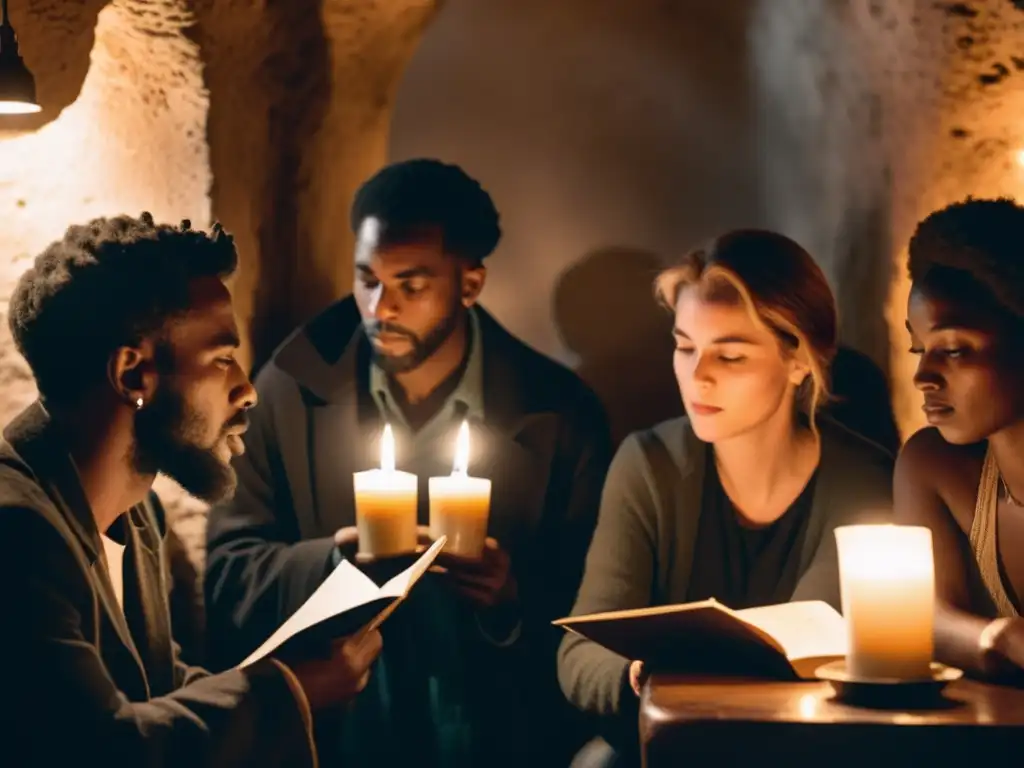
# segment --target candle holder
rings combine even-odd
[[[920,678],[872,678],[858,677],[851,674],[844,658],[824,665],[816,670],[815,676],[830,683],[837,701],[847,705],[879,709],[933,709],[948,706],[949,701],[941,694],[948,684],[963,677],[962,670],[934,662],[930,663],[930,675]]]

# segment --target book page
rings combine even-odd
[[[555,626],[565,626],[571,629],[572,625],[577,625],[589,622],[603,622],[615,620],[626,620],[704,610],[711,608],[722,610],[729,612],[728,608],[712,598],[707,600],[684,604],[674,604],[632,609],[626,609],[596,613],[587,615],[566,617],[552,621]]]
[[[370,601],[380,596],[380,590],[375,583],[347,560],[342,560],[310,598],[297,610],[257,649],[238,666],[245,667],[265,657],[296,635],[322,621]]]
[[[441,536],[408,568],[385,583],[380,589],[380,595],[391,597],[405,597],[411,588],[427,570],[436,558],[447,541],[447,536]]]
[[[366,626],[367,632],[376,629],[391,615],[415,584],[429,568],[446,542],[447,537],[442,535],[431,546],[414,564],[404,571],[391,579],[381,588],[380,595],[399,598],[387,607]]]
[[[842,656],[846,654],[848,645],[847,630],[845,619],[829,605],[822,601],[801,601],[734,611],[734,615],[769,634],[785,649],[787,657],[790,661],[808,658]]]
[[[429,567],[446,542],[446,537],[442,536],[408,568],[381,587],[346,560],[342,560],[309,599],[270,636],[265,642],[238,666],[245,667],[267,656],[300,633],[324,621],[382,597],[397,598],[395,602],[374,619],[370,626],[374,629],[385,619]]]

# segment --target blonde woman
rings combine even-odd
[[[674,369],[687,415],[627,437],[613,461],[604,487],[600,515],[574,611],[578,614],[687,602],[713,597],[735,609],[795,600],[819,599],[840,608],[834,527],[855,522],[890,520],[893,462],[888,452],[816,414],[829,395],[826,373],[838,342],[835,301],[822,272],[805,250],[787,237],[768,231],[732,231],[689,255],[657,278],[656,295],[674,314]],[[611,716],[634,707],[642,667],[581,637],[568,634],[559,649],[559,679],[564,692],[575,705],[591,714]],[[625,719],[627,739],[635,741],[635,720]]]

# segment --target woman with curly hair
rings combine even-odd
[[[939,605],[936,621],[937,658],[972,672],[996,677],[1018,674],[1024,666],[1024,622],[1019,615],[1024,587],[1024,406],[1024,208],[1008,199],[967,199],[930,214],[919,224],[909,246],[909,269],[912,282],[907,319],[913,351],[920,359],[913,383],[924,396],[923,409],[931,426],[912,435],[898,458],[894,490],[897,519],[902,523],[924,525],[932,529]]]

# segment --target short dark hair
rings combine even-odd
[[[350,213],[352,230],[357,233],[363,221],[371,216],[380,219],[382,224],[382,242],[392,244],[410,241],[434,226],[441,230],[445,251],[477,264],[493,252],[501,237],[499,215],[490,196],[481,185],[458,166],[431,159],[414,159],[387,165],[363,184],[356,193]]]
[[[144,338],[160,333],[169,320],[189,310],[191,280],[204,277],[227,278],[237,267],[237,254],[232,238],[217,224],[210,234],[193,230],[187,219],[178,227],[155,223],[151,214],[143,212],[139,218],[124,216],[94,219],[87,224],[68,227],[63,239],[50,244],[21,277],[10,300],[8,322],[17,347],[32,369],[41,396],[48,402],[74,403],[104,377],[110,356],[118,347],[137,344]]]
[[[908,269],[913,283],[920,284],[929,279],[936,279],[948,284],[956,283],[964,295],[981,291],[996,302],[1003,311],[1019,320],[1024,318],[1024,208],[1010,198],[982,199],[969,197],[932,213],[919,223],[909,243]]]

